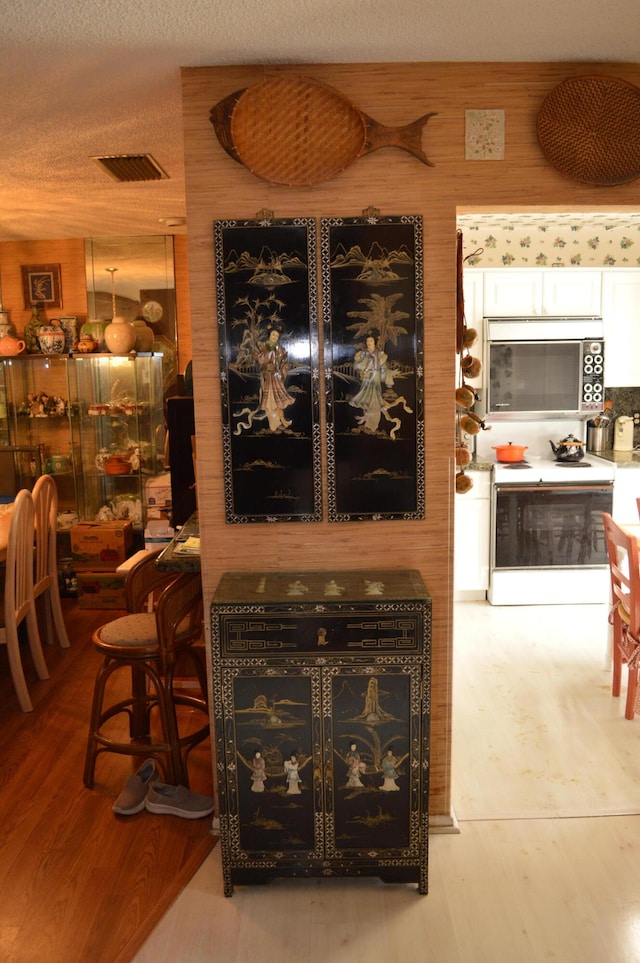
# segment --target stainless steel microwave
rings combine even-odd
[[[601,318],[577,318],[486,318],[484,322],[485,346],[485,415],[492,420],[525,420],[573,417],[601,410],[604,399],[604,326]]]

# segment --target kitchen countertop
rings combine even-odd
[[[592,453],[598,457],[613,463],[619,468],[636,467],[640,467],[640,450],[622,452],[610,449],[602,452]],[[590,453],[588,451],[585,456],[588,458]]]
[[[484,472],[492,470],[494,464],[493,462],[473,461],[467,466],[466,465],[464,471],[479,471]]]
[[[178,531],[172,540],[162,552],[156,561],[157,568],[162,571],[177,572],[201,572],[201,560],[199,548],[199,529],[198,516],[197,512],[192,515]],[[194,542],[195,551],[182,552],[181,548],[187,541]]]

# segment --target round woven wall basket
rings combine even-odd
[[[626,183],[640,176],[640,89],[624,81],[604,76],[583,76],[567,80],[555,87],[544,100],[537,117],[537,134],[539,143],[546,160],[559,172],[574,180],[592,185],[609,186]]]

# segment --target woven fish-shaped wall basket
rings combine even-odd
[[[362,112],[333,88],[307,78],[293,75],[275,75],[226,97],[210,110],[210,119],[219,141],[228,154],[262,180],[288,186],[312,186],[336,177],[360,157],[384,147],[396,147],[409,152],[427,166],[433,166],[421,146],[423,129],[433,113],[426,114],[407,126],[398,128],[381,125]]]

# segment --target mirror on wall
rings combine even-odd
[[[151,236],[86,238],[85,243],[85,258],[88,318],[111,321],[115,303],[115,313],[131,322],[142,317],[155,333],[153,350],[164,354],[164,384],[169,384],[177,375],[177,337],[173,235],[153,235]]]

